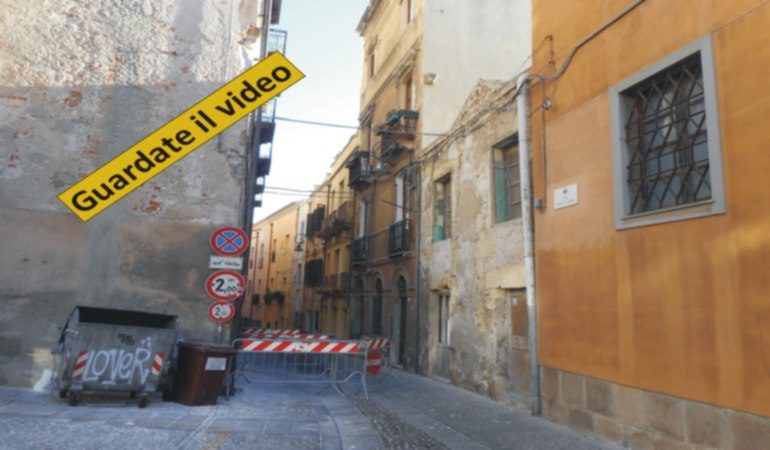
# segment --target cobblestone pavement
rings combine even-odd
[[[533,417],[527,413],[451,385],[424,377],[398,372],[398,382],[391,378],[380,384],[372,383],[370,389],[371,399],[400,419],[409,423],[433,438],[446,448],[467,450],[478,449],[586,450],[593,449],[611,450],[623,448],[611,442],[588,436],[541,418]]]
[[[355,406],[366,416],[377,430],[382,440],[384,447],[390,449],[403,449],[407,450],[416,449],[428,449],[445,450],[447,448],[427,434],[396,415],[386,408],[371,400],[357,398],[352,401]]]
[[[422,377],[399,373],[399,380],[390,377],[381,383],[370,383],[370,401],[354,395],[357,386],[348,387],[344,397],[330,388],[319,394],[320,387],[295,384],[238,384],[244,390],[226,403],[222,397],[216,406],[192,407],[156,400],[143,410],[127,399],[84,398],[84,404],[72,408],[56,397],[21,389],[0,388],[0,449],[140,449],[461,449],[616,449],[613,445],[575,432],[454,387]]]

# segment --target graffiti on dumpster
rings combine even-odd
[[[152,366],[151,355],[152,340],[146,337],[135,349],[131,350],[112,348],[93,350],[89,352],[88,361],[82,379],[85,382],[100,380],[103,383],[115,383],[119,382],[144,384],[149,376]]]

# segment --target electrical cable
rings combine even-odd
[[[365,131],[380,131],[376,128],[359,126],[354,125],[338,124],[326,122],[280,117],[276,116],[274,120],[279,120],[287,122],[309,125],[322,126],[335,128],[350,129]],[[430,136],[447,136],[447,133],[441,133],[419,132],[414,131],[412,134]]]

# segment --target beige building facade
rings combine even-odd
[[[391,360],[410,370],[426,370],[425,360],[429,353],[425,341],[432,338],[418,324],[426,320],[423,309],[430,300],[419,286],[425,281],[426,263],[419,263],[422,222],[420,200],[421,156],[436,139],[448,132],[479,79],[509,79],[524,66],[531,47],[529,1],[494,1],[474,2],[451,0],[373,0],[359,23],[358,31],[364,39],[359,148],[349,159],[349,182],[357,192],[355,235],[352,247],[353,295],[364,303],[363,334],[388,336],[392,342]],[[501,38],[500,30],[507,30],[505,39]]]
[[[422,156],[421,211],[421,263],[424,277],[420,329],[424,337],[421,349],[425,355],[423,371],[497,400],[527,408],[530,400],[530,355],[528,343],[528,323],[524,276],[516,110],[511,100],[515,91],[515,81],[480,81],[467,100],[448,136],[439,138]]]

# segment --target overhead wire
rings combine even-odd
[[[504,111],[511,108],[516,96],[497,106],[488,105],[480,110],[456,129],[447,133],[413,132],[418,135],[440,137],[444,142],[465,132],[474,127],[481,118],[491,111]],[[266,186],[264,194],[309,197],[320,197],[337,196],[341,198],[354,198],[353,194],[341,193],[329,194],[322,191]],[[277,116],[273,119],[285,122],[316,126],[363,131],[377,131],[378,128],[310,120]],[[549,34],[541,42],[522,62],[516,70],[517,74],[514,79],[523,73],[523,68],[536,52],[552,38]],[[436,145],[422,158],[416,162],[420,163],[435,158],[441,153],[441,145]]]
[[[287,122],[309,125],[329,127],[335,128],[352,129],[363,131],[379,131],[378,128],[334,123],[291,118],[277,116],[274,120],[279,120]],[[446,133],[420,132],[414,131],[412,134],[430,136],[446,136]]]

